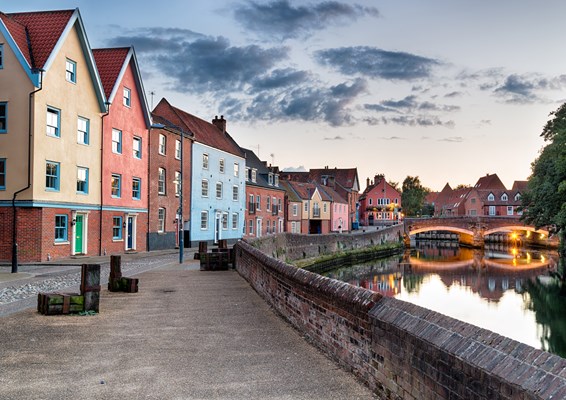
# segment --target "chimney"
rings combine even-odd
[[[219,120],[218,116],[214,116],[216,117],[212,120],[212,124],[216,126],[223,134],[226,133],[226,121],[223,116],[224,115],[221,115]]]
[[[370,185],[370,180],[369,176],[366,180],[366,186],[369,187]]]

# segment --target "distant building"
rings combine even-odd
[[[375,176],[373,181],[367,178],[367,186],[360,198],[360,220],[362,224],[367,226],[378,225],[389,225],[397,222],[402,219],[402,212],[401,193],[387,182],[384,175],[380,174]]]

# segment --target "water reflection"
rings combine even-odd
[[[461,248],[453,242],[419,242],[416,248],[401,255],[368,263],[340,268],[325,275],[422,306],[499,333],[538,348],[546,349],[566,358],[566,298],[558,295],[558,291],[542,284],[548,278],[549,272],[557,269],[558,259],[556,253],[526,249],[515,249],[495,244],[482,250]]]

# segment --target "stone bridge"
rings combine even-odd
[[[485,236],[499,232],[528,231],[543,235],[548,239],[549,231],[545,229],[537,229],[533,226],[526,225],[524,222],[515,217],[494,217],[484,216],[468,217],[465,216],[461,217],[420,218],[405,218],[404,222],[405,230],[405,234],[407,237],[418,233],[430,231],[446,231],[460,234],[460,241],[475,247],[483,247]]]

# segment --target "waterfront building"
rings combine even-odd
[[[301,207],[300,211],[301,219],[301,225],[300,232],[312,234],[326,234],[331,232],[331,214],[332,198],[316,183],[308,183],[292,181],[287,181],[286,188],[288,192],[287,196],[289,199],[296,198],[301,199]]]
[[[190,208],[187,207],[188,219],[184,221],[185,245],[192,246],[201,241],[217,243],[221,238],[233,243],[242,237],[245,213],[245,159],[242,151],[226,130],[226,119],[215,117],[211,123],[203,120],[171,105],[166,99],[162,99],[153,111],[154,121],[184,132],[192,138],[190,153],[191,164],[188,168],[189,173],[183,173],[183,187],[190,187]],[[150,165],[150,175],[156,167]],[[152,128],[152,141],[154,141],[154,133]]]
[[[107,112],[102,119],[102,182],[101,186],[102,212],[100,231],[100,254],[114,254],[129,251],[143,251],[147,250],[148,214],[148,188],[149,131],[151,120],[136,56],[133,47],[94,49],[93,53],[107,100]],[[88,143],[88,138],[84,132],[84,136],[78,138],[84,143]]]
[[[401,193],[395,188],[387,182],[383,174],[375,175],[373,182],[367,177],[367,186],[360,198],[360,220],[362,224],[367,226],[378,225],[387,225],[397,223],[402,217]]]
[[[346,232],[350,231],[350,225],[349,227],[350,218],[348,201],[343,198],[336,190],[329,186],[320,185],[319,189],[325,193],[329,197],[331,202],[330,207],[330,231],[338,233]]]
[[[0,227],[0,259],[7,260],[13,255],[12,249],[16,248],[19,261],[41,261],[81,254],[98,254],[100,237],[101,161],[101,134],[102,116],[106,111],[106,99],[79,10],[72,10],[0,14],[0,175],[0,218],[3,222]]]
[[[284,211],[285,231],[292,233],[307,233],[302,231],[302,207],[303,205],[302,200],[296,192],[292,188],[289,182],[284,180],[280,180],[279,185],[285,190],[284,207]]]
[[[244,223],[244,237],[259,237],[271,234],[281,233],[285,231],[283,206],[284,204],[285,190],[280,185],[278,169],[274,167],[266,165],[266,162],[261,161],[252,150],[241,148],[245,155],[246,162],[245,173],[245,182],[247,203],[246,216]]]

